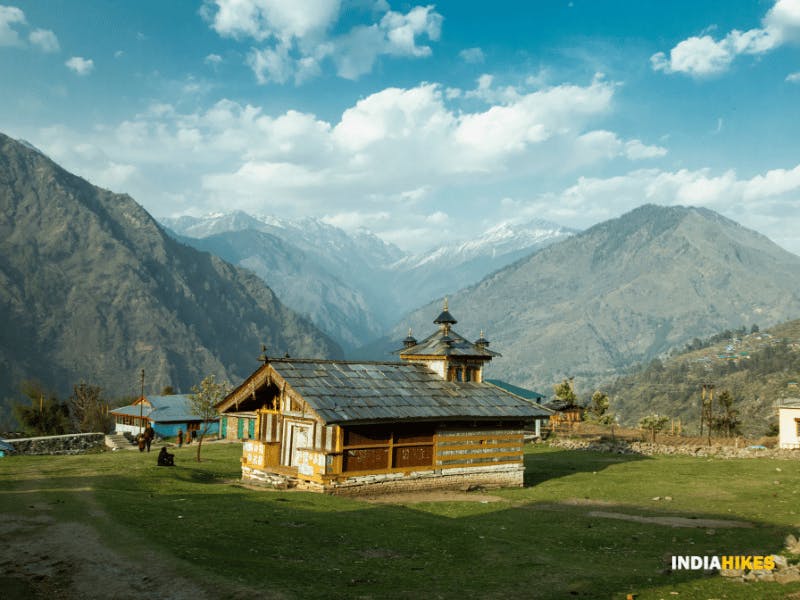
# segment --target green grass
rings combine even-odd
[[[59,519],[91,522],[114,549],[134,555],[142,539],[153,540],[180,572],[199,578],[218,591],[227,584],[279,592],[290,598],[619,598],[634,592],[639,599],[660,598],[781,598],[800,589],[800,585],[742,584],[695,572],[665,572],[671,554],[766,554],[781,551],[784,536],[799,529],[800,470],[795,462],[760,459],[722,461],[676,457],[646,458],[532,448],[526,453],[526,488],[493,491],[503,502],[433,502],[403,505],[369,504],[359,500],[296,492],[255,491],[238,486],[240,445],[204,446],[202,464],[192,461],[193,448],[178,450],[176,469],[155,467],[155,456],[129,452],[63,457],[12,457],[0,460],[0,512],[30,514],[44,505]],[[646,515],[745,520],[755,525],[748,529],[677,528],[592,517],[592,509]],[[101,507],[108,518],[91,519],[86,514],[89,506]],[[671,495],[672,501],[651,499]]]

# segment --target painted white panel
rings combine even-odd
[[[779,410],[779,444],[780,448],[786,448],[791,449],[796,448],[800,448],[800,438],[797,434],[797,425],[795,419],[800,419],[800,407],[794,408],[781,407]]]

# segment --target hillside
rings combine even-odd
[[[249,374],[255,365],[261,342],[273,353],[314,356],[340,356],[341,349],[304,319],[281,304],[270,289],[254,275],[175,241],[132,198],[100,189],[67,172],[36,151],[0,134],[0,400],[16,397],[20,380],[34,378],[62,393],[81,380],[103,386],[112,397],[137,393],[138,370],[145,368],[147,391],[169,384],[184,392],[210,372],[233,382]]]
[[[716,397],[725,389],[733,395],[735,408],[740,411],[743,432],[750,435],[763,435],[770,425],[777,422],[776,404],[781,398],[800,397],[800,320],[794,320],[763,331],[740,330],[723,332],[705,341],[695,340],[683,351],[675,353],[662,361],[657,359],[639,367],[632,373],[618,379],[606,389],[612,399],[614,410],[626,424],[635,424],[642,416],[655,412],[673,417],[680,417],[688,430],[695,432],[699,429],[702,384],[714,384]]]
[[[504,358],[493,361],[488,375],[536,389],[545,389],[564,377],[574,376],[580,390],[611,380],[632,365],[651,359],[694,338],[754,323],[769,325],[800,316],[800,258],[779,248],[767,238],[705,208],[644,206],[552,245],[497,272],[473,286],[450,294],[450,310],[461,323],[456,330],[474,340],[481,328]],[[383,341],[367,350],[371,356],[385,356],[386,350],[398,347],[409,326],[422,335],[440,308],[439,300],[416,311],[397,325]]]
[[[336,340],[345,348],[357,347],[379,335],[383,330],[362,292],[334,275],[328,270],[312,255],[269,233],[250,228],[237,231],[228,231],[201,238],[182,237],[178,238],[195,248],[209,252],[229,262],[250,270],[270,286],[281,300],[295,311],[308,317],[314,324]]]
[[[272,216],[254,217],[240,211],[197,217],[186,216],[161,219],[162,223],[188,244],[213,253],[254,272],[279,295],[282,301],[309,317],[313,322],[345,347],[357,347],[379,335],[396,319],[397,313],[392,296],[386,293],[387,276],[386,269],[404,255],[400,249],[367,232],[348,233],[312,217],[295,220],[283,219]]]

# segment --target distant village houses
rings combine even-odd
[[[201,428],[203,421],[200,417],[192,412],[190,399],[188,395],[152,395],[139,398],[133,404],[110,410],[109,413],[114,417],[115,427],[115,433],[129,433],[136,435],[144,429],[149,422],[157,435],[163,438],[177,436],[179,430],[190,435]],[[219,421],[216,417],[209,425],[208,434],[215,435],[219,432]]]

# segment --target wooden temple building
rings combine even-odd
[[[523,485],[523,428],[538,418],[546,418],[550,411],[483,380],[483,366],[497,355],[483,336],[473,343],[451,330],[456,321],[446,307],[436,319],[437,331],[419,343],[410,333],[399,353],[401,362],[362,362],[262,357],[264,364],[216,406],[221,416],[221,436],[243,439],[242,479],[277,487],[293,487],[338,494],[451,487]]]

